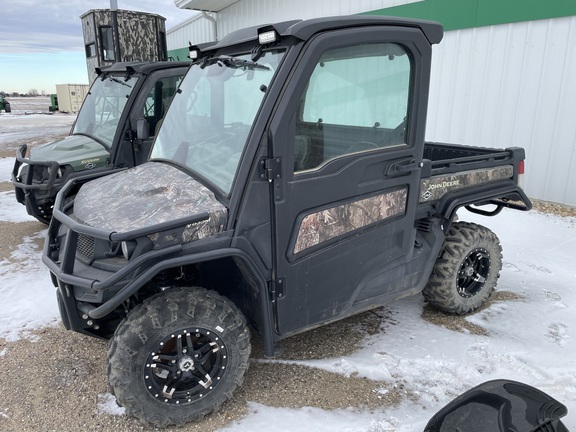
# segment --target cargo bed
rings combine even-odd
[[[515,147],[500,149],[431,142],[426,142],[424,147],[419,196],[419,203],[429,215],[436,214],[447,218],[458,206],[465,206],[471,211],[485,215],[495,215],[504,207],[526,210],[531,209],[531,202],[521,189],[516,186],[522,183],[525,153],[523,148]],[[481,206],[491,204],[497,206],[492,210],[477,209],[471,205]],[[494,190],[501,190],[499,198],[494,196]]]

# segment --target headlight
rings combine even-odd
[[[57,173],[57,177],[55,178],[61,178],[62,176],[62,171],[60,167],[58,167]],[[50,175],[52,171],[52,168],[50,167],[48,167],[48,174]]]
[[[136,242],[132,241],[123,241],[121,244],[121,248],[123,255],[126,260],[129,260],[134,251],[136,247]]]
[[[33,172],[33,180],[37,182],[42,182],[48,179],[49,177],[48,168],[43,166],[32,166]]]
[[[28,170],[29,165],[25,163],[22,163],[19,168],[18,170],[17,177],[18,178],[22,180],[25,180],[24,177]]]

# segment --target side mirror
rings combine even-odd
[[[136,128],[137,138],[140,140],[144,140],[149,138],[150,137],[149,130],[149,124],[147,120],[143,118],[137,120]]]
[[[506,380],[489,381],[471,389],[455,399],[434,415],[425,428],[424,432],[452,432],[456,431],[477,432],[539,431],[562,432],[569,431],[559,419],[567,414],[567,408],[562,404],[543,392],[533,387],[518,382]]]

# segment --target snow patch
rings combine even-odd
[[[10,256],[17,262],[11,262],[4,260],[0,262],[0,297],[2,301],[2,307],[0,307],[0,337],[10,341],[18,340],[23,336],[30,337],[32,332],[42,327],[56,325],[59,320],[59,315],[55,291],[48,272],[41,261],[41,252],[32,240],[42,234],[37,232],[33,237],[25,237],[23,242]]]
[[[98,394],[98,408],[99,412],[111,415],[125,415],[125,408],[118,406],[116,402],[116,398],[111,394],[107,393],[108,394]]]
[[[402,426],[403,411],[398,411],[391,416],[384,413],[352,409],[339,409],[330,411],[312,407],[306,407],[295,409],[270,407],[252,402],[248,404],[249,415],[243,419],[231,425],[220,430],[220,432],[243,432],[247,431],[256,432],[289,432],[294,431],[337,432],[405,432],[423,429],[424,425],[415,428],[413,423],[408,429]],[[400,418],[396,417],[400,413]]]
[[[17,222],[36,221],[36,219],[31,216],[27,214],[25,206],[17,202],[14,191],[9,191],[5,192],[0,192],[0,221],[9,222]]]
[[[486,330],[488,336],[450,330],[424,321],[421,317],[423,302],[421,296],[409,297],[386,306],[386,315],[394,316],[394,322],[382,321],[380,332],[364,339],[362,349],[344,358],[290,362],[301,365],[319,368],[346,376],[354,375],[392,384],[402,383],[403,389],[418,398],[413,402],[405,402],[407,423],[413,426],[407,430],[422,430],[428,418],[457,395],[483,382],[493,379],[512,379],[534,386],[548,393],[568,407],[569,413],[564,422],[570,430],[576,428],[576,376],[574,372],[576,315],[572,309],[576,303],[576,251],[573,246],[576,239],[576,218],[563,218],[531,212],[503,211],[497,218],[485,218],[465,212],[459,218],[487,226],[497,233],[503,245],[505,261],[498,286],[499,290],[516,294],[518,300],[495,301],[487,308],[465,318],[470,322]],[[336,420],[331,426],[344,431]],[[362,417],[351,412],[350,417]],[[308,428],[317,429],[316,423]],[[423,425],[419,429],[414,424]]]
[[[1,158],[0,159],[0,181],[10,181],[11,177],[11,173],[14,165],[15,159],[14,157],[3,157]]]

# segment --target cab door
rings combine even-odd
[[[115,162],[116,167],[139,165],[147,161],[152,145],[166,111],[188,68],[181,68],[172,68],[154,72],[147,77],[143,76],[141,80],[146,80],[133,104],[130,109],[128,120],[119,141]],[[142,123],[141,131],[145,136],[137,137],[138,123]]]
[[[413,280],[405,271],[412,254],[415,236],[414,224],[424,129],[427,92],[429,70],[421,66],[429,64],[430,46],[418,29],[390,27],[366,28],[326,32],[313,38],[304,49],[290,79],[285,86],[284,96],[271,122],[270,138],[275,156],[269,161],[270,171],[278,173],[271,182],[271,194],[273,205],[274,291],[277,331],[281,335],[288,335],[369,307],[383,303],[409,288]]]

